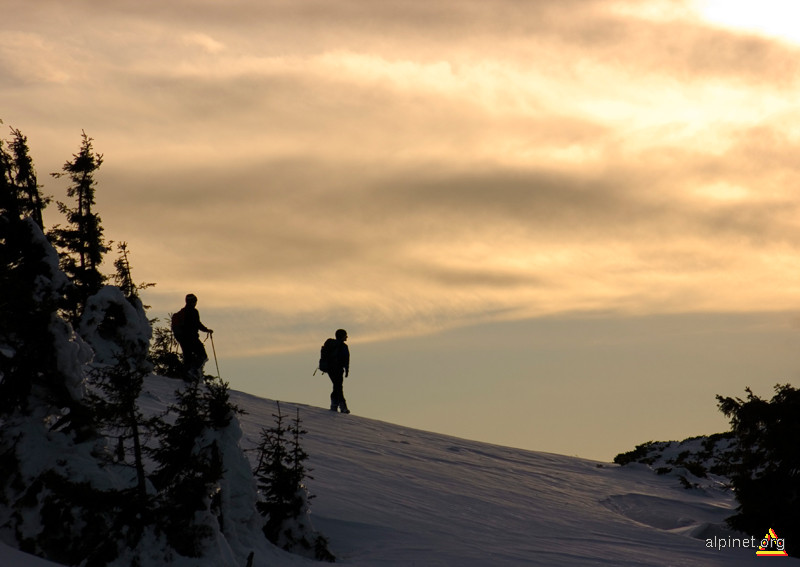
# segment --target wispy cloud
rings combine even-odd
[[[796,72],[798,49],[794,44],[707,24],[689,2],[519,1],[480,2],[209,2],[10,2],[16,17],[0,22],[0,117],[29,135],[40,170],[56,170],[75,149],[83,127],[106,156],[97,197],[109,236],[130,241],[142,280],[159,282],[148,301],[164,312],[191,288],[233,328],[245,319],[253,330],[239,342],[241,352],[290,348],[306,341],[308,327],[322,321],[354,321],[363,336],[384,337],[399,332],[420,332],[480,320],[594,309],[645,312],[782,308],[793,300],[798,237]]]

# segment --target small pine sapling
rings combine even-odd
[[[126,298],[132,300],[139,297],[139,292],[143,290],[155,286],[155,283],[144,283],[138,284],[134,283],[132,275],[132,268],[130,263],[128,246],[127,242],[121,242],[117,244],[117,248],[119,255],[114,264],[116,271],[114,277],[114,282],[122,291]],[[145,305],[144,308],[147,309],[150,307]]]
[[[328,548],[328,540],[313,530],[309,517],[309,502],[312,498],[304,484],[305,478],[311,478],[305,465],[308,455],[302,447],[302,436],[307,433],[302,427],[298,408],[294,422],[289,427],[284,424],[285,417],[278,402],[278,413],[273,415],[276,423],[270,428],[263,428],[258,447],[258,463],[254,472],[263,500],[257,503],[257,509],[267,519],[262,531],[270,541],[288,551],[313,557],[319,560],[334,562],[335,558]]]
[[[170,328],[166,326],[154,326],[149,355],[148,359],[153,364],[153,371],[155,374],[172,378],[185,378],[186,373],[181,356],[178,351],[178,344]],[[154,323],[158,322],[157,318]]]

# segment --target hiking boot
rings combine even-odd
[[[347,407],[346,403],[343,403],[339,405],[339,409],[341,413],[348,414],[350,413],[349,409]]]

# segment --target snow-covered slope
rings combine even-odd
[[[0,567],[60,567],[59,564],[54,563],[29,554],[21,552],[0,542]]]
[[[674,477],[657,476],[649,468],[638,465],[623,467],[575,458],[495,446],[409,429],[352,415],[335,414],[325,409],[299,406],[307,433],[305,445],[314,475],[308,486],[317,497],[311,504],[316,527],[330,538],[332,551],[346,564],[367,566],[398,565],[751,565],[757,558],[753,549],[708,549],[706,538],[744,536],[724,531],[720,525],[736,504],[731,493],[722,487],[693,490],[683,489]],[[255,443],[261,425],[271,425],[276,403],[234,392],[233,400],[250,413],[241,418],[246,443]],[[282,404],[281,408],[292,416],[296,405]]]
[[[763,534],[734,534],[720,526],[735,504],[731,494],[720,486],[686,491],[673,476],[659,476],[643,465],[618,466],[570,457],[495,446],[405,428],[353,415],[336,414],[321,408],[281,403],[281,410],[292,418],[298,406],[306,430],[305,443],[313,478],[308,483],[310,491],[317,496],[311,503],[314,526],[330,539],[330,547],[340,563],[357,566],[485,566],[520,565],[567,566],[600,565],[696,566],[758,564],[754,548],[729,549],[729,545],[753,536],[759,541]],[[240,417],[244,448],[254,447],[262,427],[271,426],[277,403],[234,391],[231,399],[248,413]],[[142,400],[152,412],[168,404],[179,381],[152,376],[146,382]],[[40,565],[24,563],[7,549],[0,547],[0,567]],[[310,565],[311,561],[287,554],[280,556],[282,565]],[[255,559],[254,566],[275,565],[275,556]],[[721,540],[727,547],[718,550]],[[792,565],[796,560],[782,559]]]

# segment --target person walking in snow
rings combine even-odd
[[[196,307],[198,299],[193,293],[185,296],[185,306],[172,316],[172,331],[182,350],[184,366],[188,374],[201,373],[203,366],[208,359],[205,348],[199,337],[199,332],[213,333],[213,331],[202,324],[199,313]]]
[[[344,378],[349,376],[349,366],[350,358],[349,347],[345,342],[348,338],[347,332],[343,329],[338,329],[335,334],[335,339],[328,338],[321,349],[320,369],[327,374],[331,380],[333,388],[330,398],[331,402],[330,410],[350,414],[343,392],[343,386]]]

